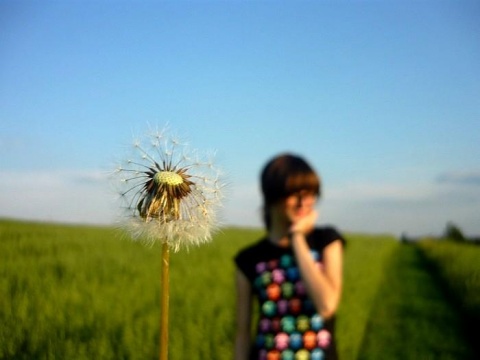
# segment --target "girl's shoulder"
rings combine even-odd
[[[271,250],[271,244],[266,237],[264,237],[249,245],[243,248],[238,251],[234,258],[236,262],[248,260],[253,260],[258,258],[264,256],[265,253],[269,253]]]
[[[238,269],[242,271],[251,281],[255,275],[255,270],[256,264],[266,259],[270,254],[270,243],[265,237],[250,245],[249,245],[238,251],[234,257],[234,261]]]
[[[331,243],[338,240],[342,242],[343,245],[345,245],[346,241],[343,235],[333,226],[327,225],[328,226],[316,227],[314,230],[307,238],[308,243],[312,246],[324,248]]]

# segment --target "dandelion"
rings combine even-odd
[[[199,153],[188,149],[186,145],[162,132],[156,131],[146,137],[146,141],[142,142],[138,141],[134,144],[134,155],[116,170],[121,182],[120,196],[124,201],[127,219],[123,223],[126,229],[134,238],[151,243],[157,242],[166,243],[175,251],[191,245],[197,245],[210,241],[214,232],[218,227],[216,215],[222,200],[222,191],[223,185],[220,179],[220,172],[209,158],[201,159]]]
[[[186,145],[162,132],[155,131],[146,137],[145,141],[135,143],[133,156],[117,169],[116,173],[120,178],[121,189],[120,193],[125,205],[126,214],[125,227],[134,239],[140,239],[152,244],[158,242],[162,244],[161,287],[160,360],[168,360],[168,318],[169,296],[169,259],[170,249],[177,251],[181,248],[208,242],[217,228],[216,212],[221,203],[223,185],[220,179],[220,173],[211,160],[202,160],[197,152],[187,150]]]

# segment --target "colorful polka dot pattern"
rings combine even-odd
[[[290,254],[286,254],[278,259],[256,264],[256,277],[254,281],[254,288],[258,295],[260,303],[260,315],[255,345],[259,351],[258,360],[319,360],[324,359],[324,352],[329,346],[331,342],[331,334],[325,329],[323,319],[316,312],[312,302],[307,295],[305,287],[300,277],[300,273],[294,257]],[[318,266],[321,267],[318,251],[310,251]]]

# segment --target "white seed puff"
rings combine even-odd
[[[222,192],[223,186],[220,172],[211,159],[203,159],[198,152],[188,149],[186,145],[162,132],[154,131],[140,141],[135,142],[132,155],[115,170],[115,177],[125,212],[122,226],[131,234],[132,238],[150,243],[159,242],[166,243],[175,251],[190,245],[197,245],[210,241],[214,232],[218,228],[217,213],[223,198]]]

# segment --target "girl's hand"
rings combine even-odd
[[[318,213],[315,209],[309,212],[309,213],[295,221],[290,227],[290,232],[293,233],[300,233],[304,235],[308,234],[314,228],[315,224],[316,221],[318,217]]]

